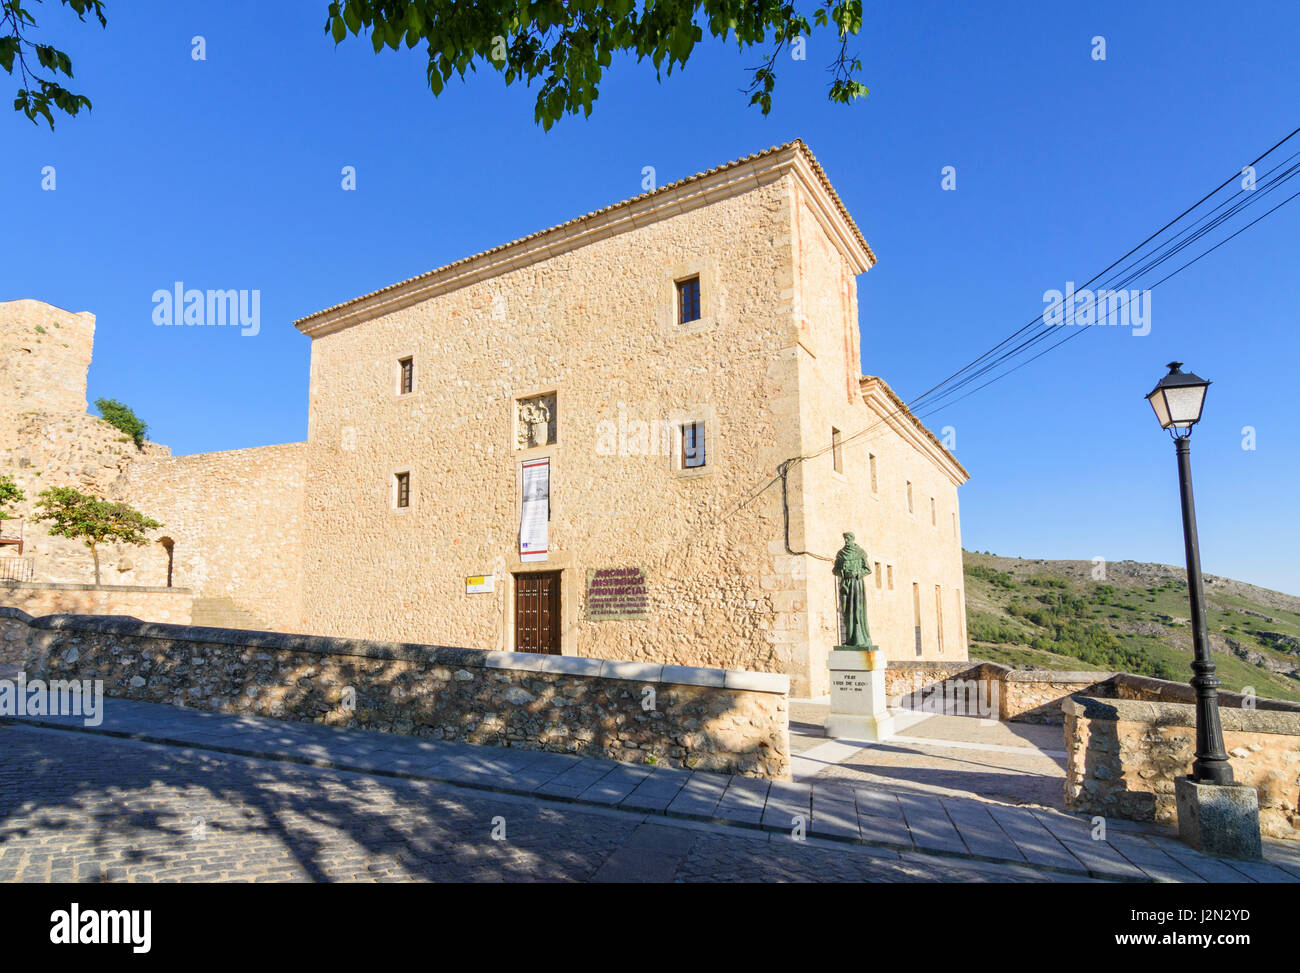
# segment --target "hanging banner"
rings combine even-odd
[[[522,467],[522,483],[523,497],[520,530],[520,557],[523,562],[547,560],[549,512],[549,458],[526,461]]]

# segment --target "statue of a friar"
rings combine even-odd
[[[871,573],[866,551],[855,543],[855,534],[846,531],[843,535],[845,543],[835,557],[832,571],[838,580],[838,601],[841,643],[840,647],[854,649],[875,649],[869,633],[865,599],[864,578]]]

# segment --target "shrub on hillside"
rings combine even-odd
[[[148,427],[134,412],[130,407],[116,400],[101,398],[95,401],[95,406],[99,411],[102,419],[128,436],[137,448],[142,448]]]

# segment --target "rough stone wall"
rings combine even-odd
[[[0,605],[0,669],[24,669],[29,649],[29,623],[32,617],[19,609]],[[0,672],[0,679],[5,675]]]
[[[84,413],[86,409],[87,374],[91,359],[95,321],[94,315],[87,312],[68,312],[36,300],[22,299],[0,303],[0,412],[16,413],[33,410],[61,413]]]
[[[366,642],[146,624],[124,619],[49,617],[31,622],[31,678],[103,679],[106,696],[380,730],[439,739],[581,754],[620,760],[776,778],[789,777],[787,678],[763,674],[690,669],[420,645]],[[655,689],[655,709],[643,709],[644,688]]]
[[[1075,672],[1007,670],[999,680],[1000,720],[1055,725],[1063,725],[1065,718],[1063,708],[1064,701],[1077,693],[1097,697],[1110,697],[1116,694],[1112,683],[1115,672]]]
[[[778,500],[771,491],[738,509],[792,450],[793,410],[776,408],[784,369],[791,337],[779,307],[789,193],[773,183],[484,280],[313,340],[305,572],[305,618],[311,631],[349,637],[382,637],[513,649],[513,571],[560,570],[564,652],[610,658],[785,672],[791,655],[775,634],[783,607],[774,591],[798,566],[770,546],[782,535]],[[652,602],[648,619],[588,622],[584,586],[589,568],[644,568]],[[544,456],[551,460],[550,556],[546,563],[521,564],[518,552],[521,460]],[[707,422],[708,472],[681,476],[674,468],[679,442],[653,442],[654,427],[699,417]],[[557,442],[516,450],[514,400],[555,392]],[[683,328],[676,323],[674,280],[695,273],[702,277],[704,320]],[[397,395],[396,362],[407,355],[415,358],[415,392]],[[391,501],[393,474],[410,470],[411,506],[401,511]],[[493,573],[499,579],[493,594],[465,594],[465,577]]]
[[[120,490],[129,502],[166,525],[157,534],[172,541],[172,583],[189,587],[200,597],[229,597],[269,628],[282,631],[301,631],[303,500],[306,459],[306,444],[288,444],[249,449],[135,461],[126,473]],[[166,558],[155,556],[144,579],[153,584],[166,584]],[[365,598],[353,592],[348,597],[364,604]]]
[[[188,625],[191,621],[192,595],[188,589],[138,586],[103,586],[63,584],[0,582],[0,605],[20,609],[32,616],[63,614],[127,616],[145,621]]]
[[[952,679],[970,680],[983,678],[987,667],[993,665],[975,660],[956,660],[948,661],[926,660],[889,660],[885,673],[885,690],[891,706],[898,705],[897,700],[904,696],[929,692]]]
[[[37,580],[72,584],[91,583],[94,579],[93,557],[83,542],[49,535],[47,526],[33,517],[38,493],[48,487],[69,486],[110,499],[122,499],[123,473],[142,456],[166,456],[166,448],[149,443],[142,454],[133,444],[119,442],[122,434],[96,417],[85,415],[52,415],[44,412],[19,416],[15,436],[0,447],[0,473],[10,473],[28,498],[18,509],[24,543],[23,556],[33,559]],[[154,542],[141,547],[116,544],[99,546],[102,584],[148,584],[159,575],[158,564],[165,564],[165,554]],[[5,533],[16,533],[19,525],[6,521]],[[16,555],[15,547],[7,547],[5,555]],[[142,512],[152,516],[154,512],[145,508]]]
[[[923,709],[933,700],[946,700],[949,708],[943,711],[966,715],[980,714],[1003,721],[1060,725],[1065,720],[1061,704],[1072,695],[1085,692],[1095,696],[1114,696],[1116,692],[1111,680],[1118,674],[1107,672],[1072,672],[1037,670],[1014,670],[1004,665],[976,660],[963,661],[891,660],[885,675],[886,692],[891,704]]]
[[[1188,704],[1095,699],[1079,696],[1064,702],[1067,761],[1066,804],[1073,811],[1176,824],[1175,778],[1189,774],[1195,753],[1195,708]],[[1236,781],[1257,788],[1259,794],[1261,831],[1268,837],[1300,839],[1300,713],[1224,708],[1220,710],[1225,742]]]

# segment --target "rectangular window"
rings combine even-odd
[[[877,474],[877,464],[875,454],[869,454],[870,480],[871,489],[872,493],[878,493]]]
[[[956,515],[954,511],[952,514],[952,528],[953,538],[957,537],[957,528]]]
[[[937,512],[936,499],[932,496],[931,499],[932,526],[937,526]]]
[[[959,624],[959,634],[964,644],[966,641],[966,633],[965,618],[960,589],[956,589],[955,594],[956,611]]]
[[[407,358],[399,359],[399,390],[400,394],[410,394],[413,390],[413,358]]]
[[[890,591],[894,590],[894,572],[893,565],[887,565],[887,586]]]
[[[910,514],[914,512],[913,501],[913,493],[911,481],[906,481],[906,491],[907,509]]]
[[[943,612],[942,605],[941,586],[935,585],[937,641],[938,652],[942,654],[944,641],[943,636]]]
[[[681,425],[681,469],[687,469],[703,468],[706,464],[705,422],[697,421]]]
[[[832,426],[831,435],[832,446],[833,468],[836,473],[843,473],[841,438],[841,431]]]
[[[883,580],[881,566],[881,562],[875,562],[874,567],[876,589],[882,589],[883,585]]]
[[[923,654],[922,653],[921,605],[919,591],[919,583],[914,582],[912,586],[914,614],[914,628],[915,654],[919,656]]]
[[[395,474],[395,505],[399,508],[404,508],[409,507],[410,495],[410,476],[409,471]]]
[[[677,282],[678,308],[679,325],[696,321],[701,318],[701,293],[699,276]]]

